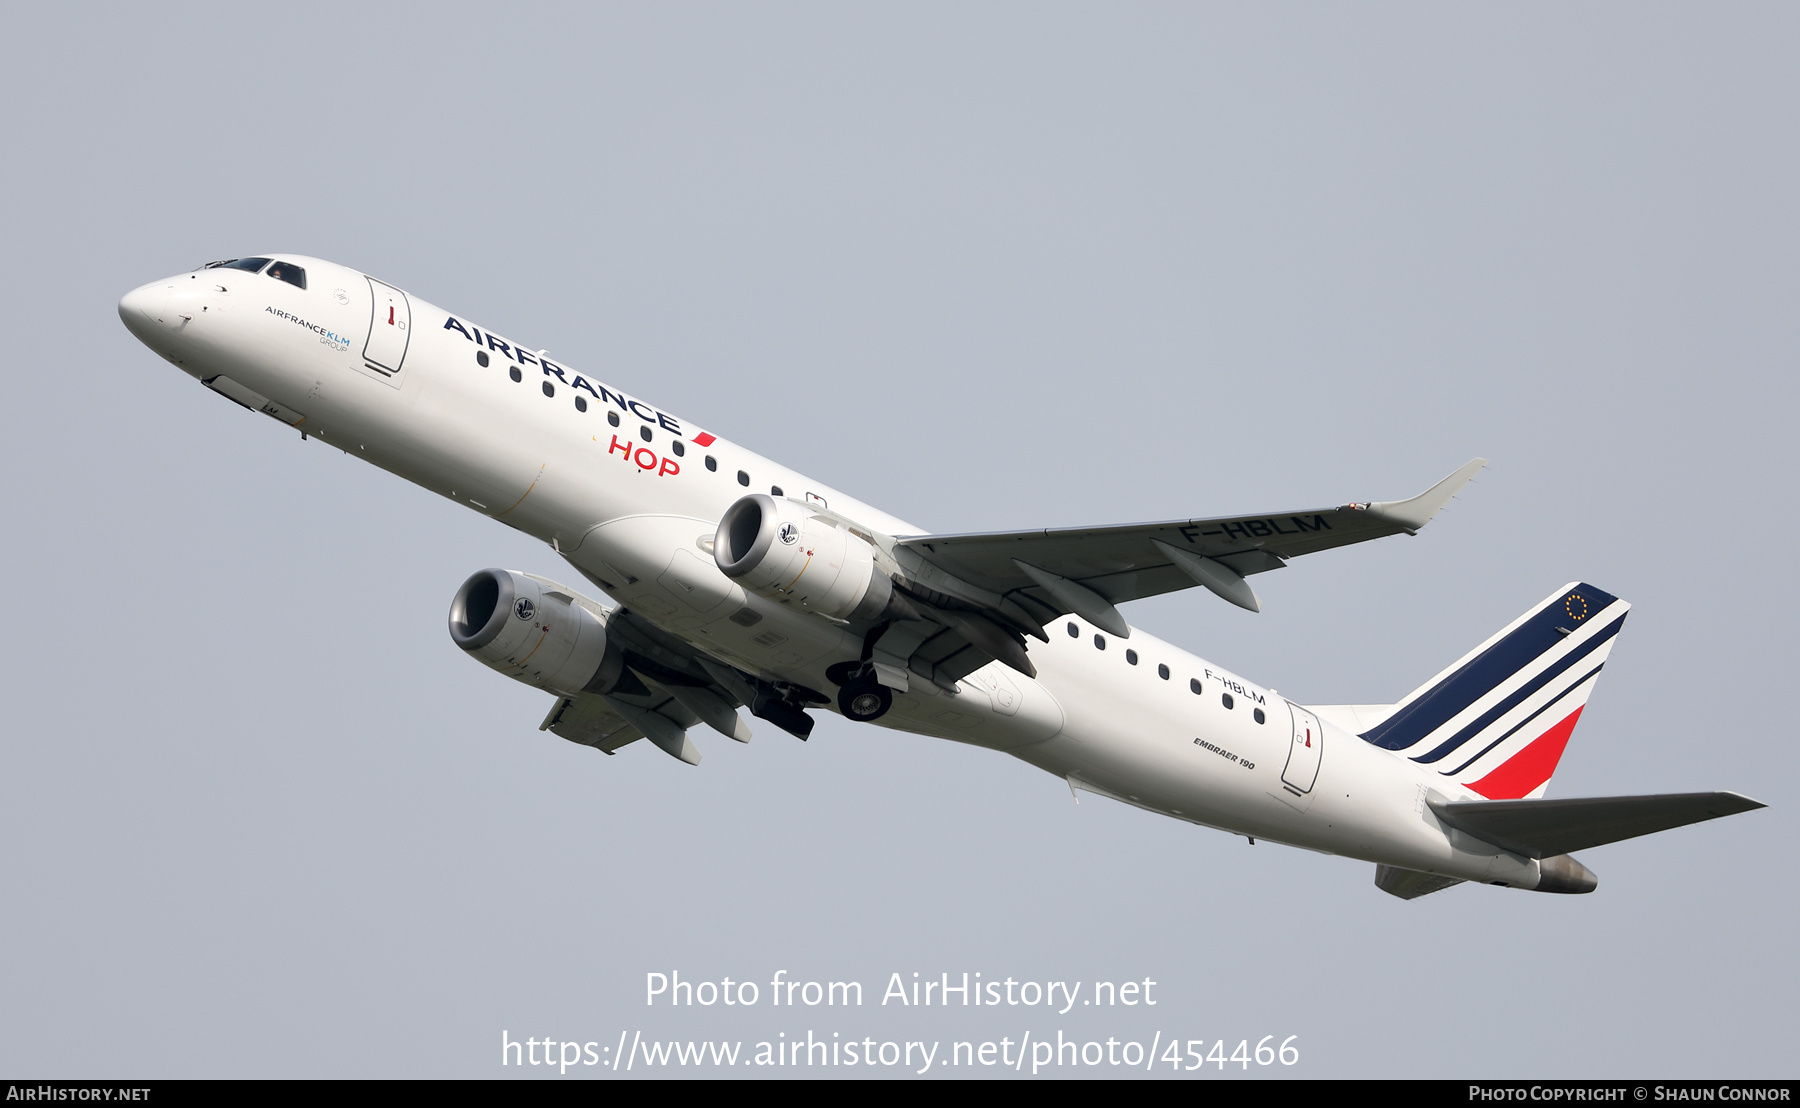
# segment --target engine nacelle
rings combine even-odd
[[[623,671],[623,658],[616,646],[609,649],[606,627],[601,618],[573,598],[573,592],[513,571],[491,568],[472,575],[455,594],[449,614],[449,631],[456,644],[487,666],[528,685],[565,696],[610,690]]]
[[[841,525],[793,502],[755,493],[737,500],[725,513],[716,532],[713,551],[719,569],[750,592],[799,605],[837,619],[873,619],[885,612],[894,596],[892,580],[876,567],[873,546]]]

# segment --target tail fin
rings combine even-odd
[[[1515,799],[1541,796],[1555,769],[1628,610],[1627,603],[1586,583],[1573,583],[1559,590],[1400,702],[1391,714],[1361,735],[1367,742],[1402,754],[1489,799]]]

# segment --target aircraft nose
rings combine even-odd
[[[125,294],[119,302],[118,311],[123,324],[142,341],[151,331],[159,325],[159,317],[169,294],[167,282],[159,281],[141,286]]]

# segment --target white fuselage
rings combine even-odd
[[[283,255],[306,270],[306,289],[243,270],[210,269],[151,283],[125,296],[120,316],[146,345],[190,374],[308,434],[553,545],[561,555],[631,610],[711,656],[748,672],[813,688],[830,688],[826,666],[859,656],[863,641],[835,621],[746,592],[718,569],[710,549],[725,509],[748,492],[821,499],[834,512],[892,536],[925,531],[729,442],[469,321],[326,261]],[[1229,832],[1453,877],[1531,887],[1538,883],[1538,862],[1447,833],[1425,807],[1428,790],[1458,798],[1472,794],[1289,703],[1268,690],[1139,631],[1122,640],[1071,616],[1050,625],[1050,643],[1030,645],[1036,680],[995,662],[963,679],[954,693],[914,680],[880,724],[1004,751],[1092,792]]]

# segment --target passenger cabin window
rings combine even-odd
[[[586,412],[588,405],[586,399],[578,394],[574,399],[576,409],[580,412]]]
[[[1104,650],[1106,646],[1105,640],[1103,636],[1095,633],[1094,640],[1095,649]]]
[[[1079,630],[1076,624],[1070,621],[1067,625],[1067,631],[1070,637],[1074,638],[1079,637]]]
[[[1168,666],[1163,664],[1159,664],[1158,669],[1158,674],[1161,679],[1166,680],[1170,679],[1170,670]]]
[[[775,497],[780,497],[784,495],[782,488],[779,486],[771,486],[771,495]]]
[[[1221,697],[1221,702],[1224,707],[1229,710],[1234,708],[1234,699],[1230,693],[1224,693]]]
[[[717,471],[717,463],[715,458],[708,454],[705,458],[705,466],[708,471]]]
[[[673,454],[679,457],[685,455],[685,448],[684,443],[678,439],[672,441],[670,448]]]
[[[485,368],[489,366],[490,362],[490,358],[486,351],[482,350],[477,350],[475,355],[478,366]]]
[[[1138,664],[1139,659],[1136,651],[1132,649],[1128,649],[1126,653],[1126,659],[1129,664],[1134,666]]]
[[[1258,724],[1263,724],[1267,721],[1265,713],[1262,708],[1253,709],[1253,715],[1254,721]]]
[[[510,367],[509,374],[511,380],[517,383],[522,381],[522,375],[519,367]]]
[[[1190,679],[1190,691],[1196,695],[1203,693],[1201,682],[1197,679]]]
[[[548,381],[544,381],[541,386],[543,393],[546,397],[553,397],[555,393],[554,386]]]
[[[241,270],[252,272],[259,272],[264,266],[268,265],[271,259],[263,257],[243,258],[209,264],[206,268],[210,269],[219,268]]]
[[[737,476],[738,483],[742,486],[748,486],[750,482],[749,476],[746,471],[739,470]]]
[[[608,411],[607,416],[608,421],[611,426],[616,427],[620,426],[620,418],[616,411]]]
[[[640,427],[640,436],[645,443],[653,442],[652,430],[646,426]]]
[[[284,262],[276,262],[267,269],[267,275],[295,286],[301,289],[306,289],[305,271],[300,267]]]

